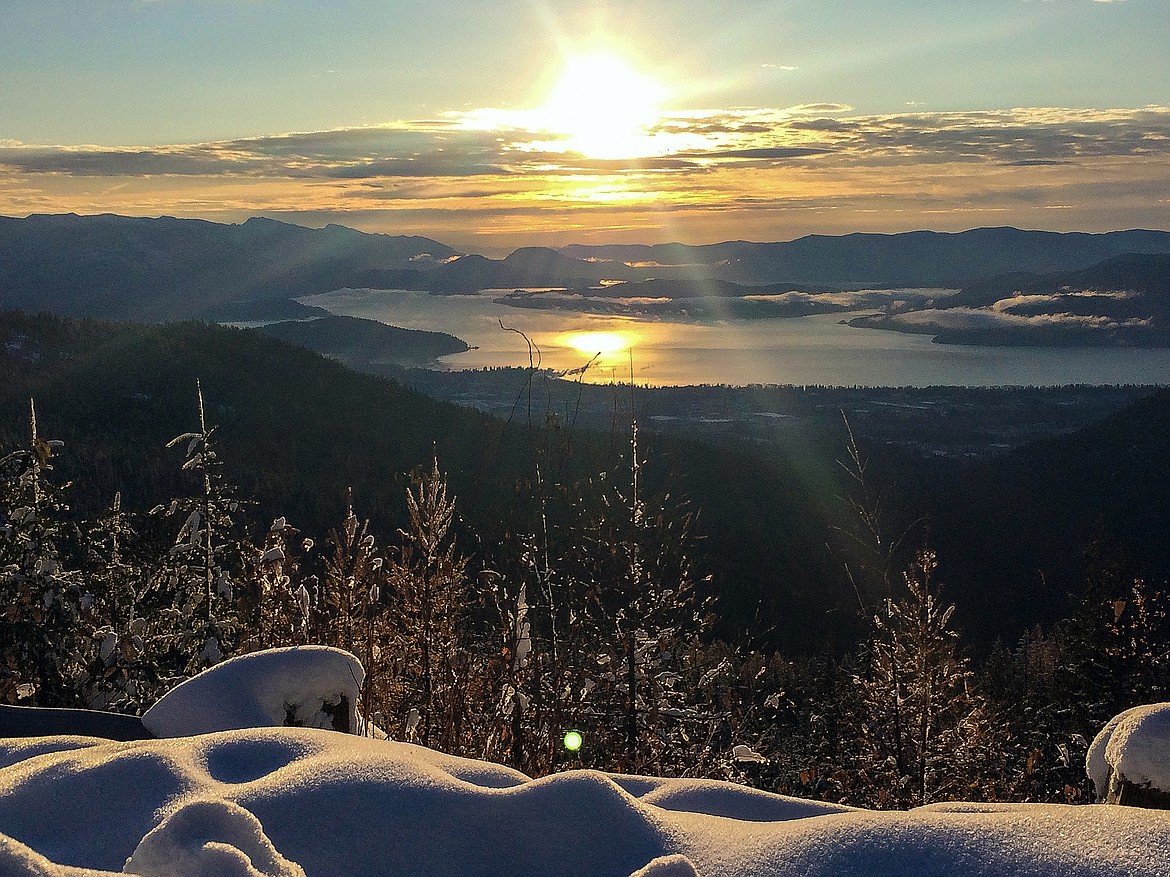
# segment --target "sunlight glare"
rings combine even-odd
[[[658,107],[668,94],[664,87],[638,71],[625,60],[608,54],[570,56],[551,94],[536,114],[542,129],[567,136],[567,147],[588,157],[601,159],[628,158],[655,153],[649,131],[660,119]]]
[[[564,335],[560,340],[561,345],[573,348],[585,354],[609,354],[624,350],[631,346],[631,339],[622,334],[614,332],[580,332]]]

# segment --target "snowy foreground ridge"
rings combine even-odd
[[[1120,806],[940,805],[905,813],[876,813],[770,795],[722,782],[654,779],[577,771],[536,780],[497,765],[447,756],[425,748],[312,728],[264,727],[128,742],[63,736],[0,740],[0,877],[31,875],[61,877],[131,873],[161,877],[341,877],[471,877],[475,875],[564,875],[568,877],[764,877],[768,875],[903,877],[970,875],[1170,876],[1170,812]],[[306,660],[300,652],[287,658],[257,656],[256,668],[282,681],[280,713],[311,716],[314,701],[328,703],[353,685],[310,671],[311,685],[299,692],[289,687],[289,662]],[[187,691],[195,699],[170,705],[167,723],[199,715],[198,705],[218,687],[205,681]],[[321,657],[346,674],[349,660]],[[219,705],[246,699],[225,689]],[[242,664],[219,675],[240,677]],[[272,705],[247,715],[271,715]]]

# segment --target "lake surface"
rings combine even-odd
[[[628,381],[649,385],[731,384],[776,384],[854,386],[955,386],[1170,384],[1170,349],[1036,348],[977,347],[933,344],[928,336],[848,327],[840,322],[853,314],[831,314],[797,318],[698,322],[679,320],[646,320],[514,307],[493,302],[498,293],[443,296],[411,291],[341,290],[301,300],[334,313],[367,318],[406,328],[440,331],[456,335],[477,349],[442,359],[450,370],[529,365],[529,349],[520,331],[534,343],[534,361],[545,368],[563,371],[585,367],[598,350],[620,344],[622,348],[603,352],[586,370],[585,379],[593,382]]]

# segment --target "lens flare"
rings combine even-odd
[[[579,731],[571,730],[564,735],[563,742],[564,748],[569,751],[574,753],[580,750],[583,743],[583,736]]]

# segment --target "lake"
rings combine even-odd
[[[534,360],[544,368],[566,371],[589,365],[584,378],[592,382],[629,381],[652,386],[706,384],[776,384],[852,386],[956,386],[1170,384],[1170,349],[1150,349],[981,347],[933,344],[928,336],[849,327],[840,322],[856,314],[830,314],[805,317],[701,322],[660,319],[649,320],[513,307],[492,301],[500,292],[447,296],[413,291],[343,290],[301,299],[337,314],[363,317],[406,328],[448,332],[477,349],[442,359],[446,368],[457,369],[529,365],[529,348],[519,331],[535,344]]]

